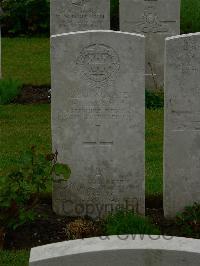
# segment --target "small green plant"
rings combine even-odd
[[[189,235],[195,238],[200,238],[200,204],[195,203],[193,206],[186,207],[183,212],[178,214],[176,218],[176,222],[179,227],[180,225],[180,230],[183,236],[185,236]]]
[[[3,79],[1,80],[0,81],[0,104],[8,104],[14,100],[19,94],[22,88],[22,83],[16,80],[8,79]]]
[[[164,92],[161,90],[156,91],[152,91],[146,90],[145,94],[146,100],[146,108],[151,109],[156,109],[163,108],[164,106]]]
[[[159,229],[154,226],[150,221],[148,218],[137,215],[134,213],[130,211],[126,212],[122,211],[119,211],[114,214],[109,215],[105,220],[104,229],[106,235],[113,235],[134,234],[144,234],[159,235],[160,233]]]
[[[37,212],[36,214],[35,208],[39,202],[39,195],[43,192],[45,192],[48,184],[54,174],[58,174],[55,170],[58,165],[57,160],[57,152],[53,154],[44,155],[37,152],[34,146],[28,151],[20,154],[19,163],[17,168],[12,170],[9,175],[0,177],[0,222],[1,226],[7,229],[15,229],[19,226],[27,222],[32,221],[37,217]],[[67,165],[59,165],[59,174],[63,175],[65,179],[69,178],[71,171]]]

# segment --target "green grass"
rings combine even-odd
[[[163,121],[163,109],[151,110],[146,109],[146,114],[146,168],[146,194],[149,195],[162,194],[163,180],[162,182],[163,176]]]
[[[152,224],[149,218],[136,215],[132,212],[128,212],[118,211],[117,213],[113,214],[111,214],[106,218],[104,226],[104,230],[106,235],[115,235],[134,234],[142,234],[159,235],[160,233],[159,229]]]
[[[47,152],[51,151],[51,140],[50,117],[50,105],[6,105],[4,106],[0,106],[0,150],[1,150],[0,157],[0,174],[7,173],[11,170],[12,166],[16,166],[19,151],[26,151],[31,145],[35,145],[39,147],[41,151]]]
[[[30,252],[25,250],[19,251],[1,251],[0,249],[0,265],[3,266],[28,266],[29,254]]]
[[[12,102],[20,93],[22,88],[22,84],[19,81],[10,79],[0,79],[0,104],[8,104]]]
[[[50,84],[50,47],[48,38],[2,38],[2,70],[3,78],[9,78],[16,79],[20,81],[24,84],[30,84],[37,85],[46,84]]]
[[[181,3],[181,33],[185,33],[198,32],[200,31],[200,1],[198,0],[182,0]]]

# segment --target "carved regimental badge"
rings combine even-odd
[[[164,32],[168,32],[168,27],[160,20],[155,8],[156,7],[149,6],[144,10],[144,14],[142,16],[141,21],[138,22],[137,25],[140,29],[140,32],[147,33],[153,33]]]
[[[81,52],[77,60],[77,64],[81,67],[81,71],[83,75],[83,76],[92,81],[98,82],[102,82],[106,80],[115,78],[120,66],[119,59],[119,58],[116,52],[110,47],[106,45],[102,44],[93,44],[84,48]]]

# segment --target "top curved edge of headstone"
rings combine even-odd
[[[129,250],[150,250],[171,251],[184,252],[196,254],[200,255],[200,240],[188,238],[156,235],[127,235],[117,236],[116,235],[112,236],[98,237],[93,238],[81,239],[62,242],[47,245],[33,248],[30,255],[30,262],[49,259],[62,256],[74,255],[78,254],[98,252],[106,251]]]
[[[104,30],[89,30],[85,31],[79,31],[66,33],[51,35],[51,38],[62,37],[71,35],[80,34],[95,33],[108,33],[121,34],[134,36],[142,38],[145,38],[145,36],[141,34],[135,33],[124,32],[120,31]]]
[[[196,36],[200,36],[200,32],[195,32],[197,33],[192,33],[177,35],[169,37],[168,37],[164,40],[168,41],[178,39],[186,38]]]

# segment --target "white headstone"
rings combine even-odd
[[[53,197],[53,208],[59,214],[74,216],[81,216],[86,214],[93,217],[98,217],[117,208],[129,208],[143,214],[145,210],[144,159],[144,123],[145,119],[144,78],[144,36],[140,35],[108,31],[90,31],[52,36],[52,125],[53,149],[58,151],[58,159],[60,163],[68,164],[72,171],[72,176],[68,181],[58,180],[54,182]]]
[[[34,248],[31,251],[29,265],[34,266],[100,266],[155,266],[199,266],[200,256],[200,240],[165,236],[150,236],[146,235],[142,237],[139,235],[123,235],[119,236],[112,236],[77,240],[62,242]]]
[[[176,35],[180,33],[180,0],[120,0],[120,30],[122,31],[140,33],[145,35],[146,39],[146,89],[155,89],[163,86],[164,74],[164,44],[165,38],[171,36]]]
[[[51,34],[58,34],[77,31],[94,30],[110,30],[110,0],[51,0]]]
[[[200,202],[200,33],[194,34],[184,35],[168,38],[166,41],[166,58],[165,81],[165,139],[164,182],[164,206],[165,216],[170,217],[174,217],[176,213],[183,210],[183,208],[196,202]]]

